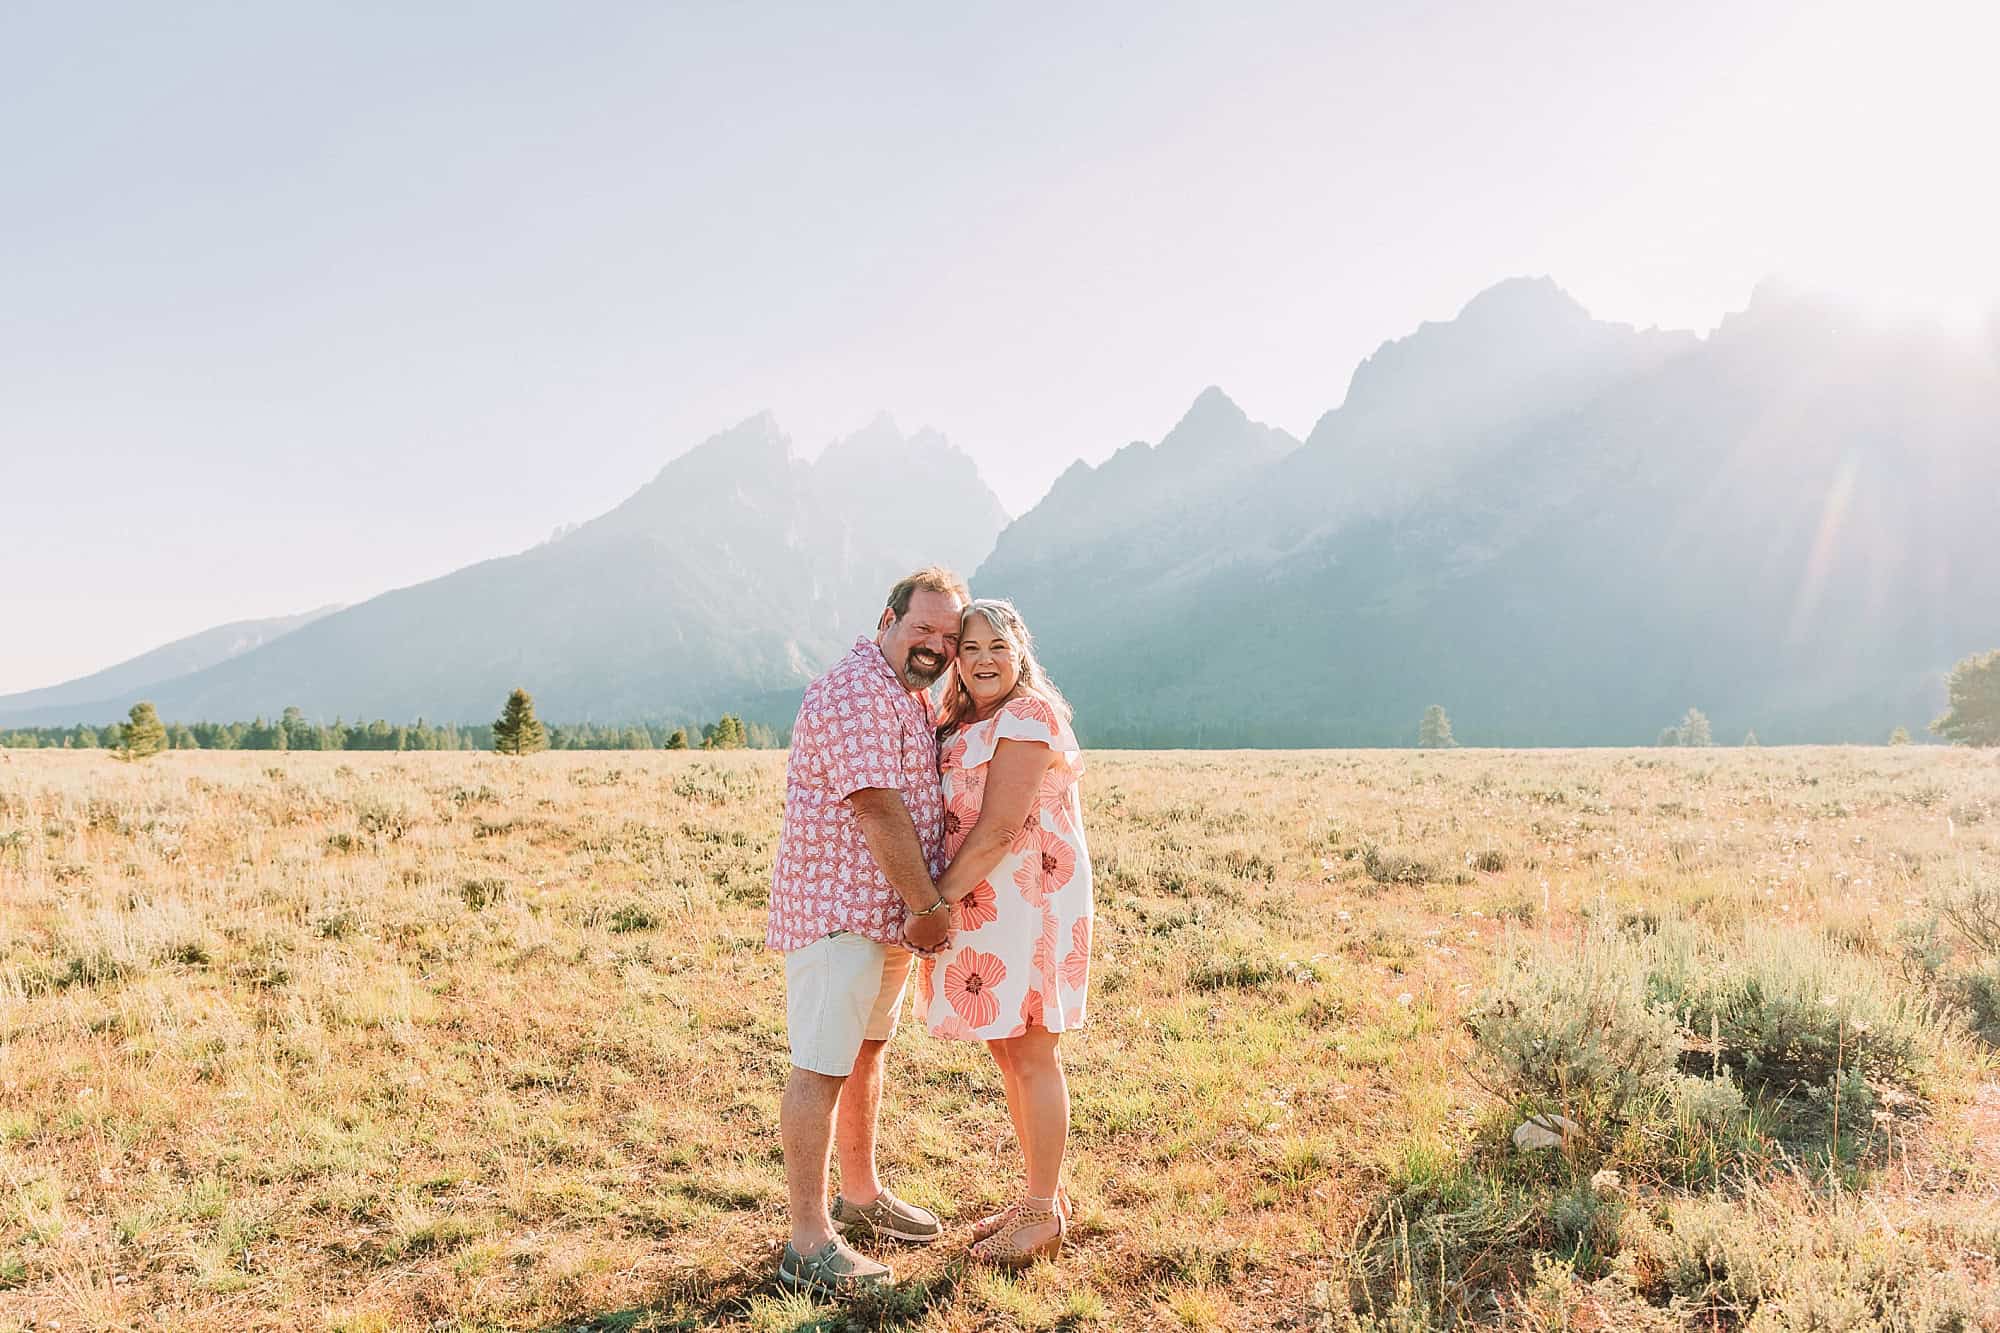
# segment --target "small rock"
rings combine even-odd
[[[1560,1114],[1529,1118],[1513,1132],[1513,1142],[1517,1150],[1530,1151],[1560,1146],[1568,1136],[1582,1133],[1581,1125]]]

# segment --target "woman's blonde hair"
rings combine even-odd
[[[1015,606],[1006,599],[979,598],[968,602],[961,613],[960,629],[961,641],[971,619],[976,616],[986,620],[996,633],[1008,643],[1018,670],[1017,691],[1028,693],[1046,702],[1067,722],[1073,716],[1070,705],[1048,676],[1035,654],[1033,637]],[[958,672],[955,668],[950,674],[939,713],[939,728],[941,732],[962,724],[975,714],[975,705]]]

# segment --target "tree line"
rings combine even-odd
[[[385,720],[320,723],[305,718],[295,706],[273,721],[260,716],[249,722],[152,722],[164,729],[158,749],[284,751],[479,751],[495,749],[494,724],[431,723],[421,718],[409,723],[390,723]],[[657,722],[545,724],[546,748],[561,750],[639,750],[740,748],[781,749],[789,739],[770,726],[727,715],[715,722],[694,726]],[[55,748],[125,750],[134,722],[129,718],[107,724],[0,729],[0,748]]]
[[[517,755],[549,750],[777,749],[787,745],[790,737],[769,726],[728,714],[701,728],[698,741],[685,726],[657,722],[544,724],[535,716],[531,695],[517,687],[493,724],[431,724],[420,718],[410,724],[309,722],[298,707],[288,707],[274,723],[259,717],[250,722],[162,724],[150,703],[135,704],[128,719],[101,728],[85,725],[0,730],[0,748],[103,748],[136,758],[167,749],[365,751],[488,750]],[[2000,746],[2000,649],[1958,661],[1947,681],[1948,709],[1927,728],[1948,742],[1976,746]],[[1709,719],[1699,708],[1689,708],[1679,723],[1661,730],[1656,744],[1705,748],[1715,744]],[[1446,708],[1433,704],[1418,723],[1417,746],[1427,749],[1457,747]],[[1912,740],[1906,727],[1897,726],[1887,743],[1906,746]],[[1119,735],[1117,743],[1145,746],[1144,737]],[[1744,737],[1745,746],[1759,745],[1754,730]],[[1179,738],[1152,743],[1186,744]]]

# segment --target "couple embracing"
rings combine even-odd
[[[1077,783],[1083,767],[1067,704],[1038,665],[1030,635],[1010,602],[971,598],[962,579],[936,566],[901,579],[891,591],[876,630],[807,688],[793,731],[782,836],[774,869],[767,944],[786,953],[787,1022],[792,1064],[780,1111],[792,1231],[777,1274],[786,1285],[834,1295],[893,1280],[891,1269],[846,1243],[866,1235],[930,1244],[944,1235],[938,1216],[894,1196],[878,1178],[874,1153],[886,1046],[896,1030],[906,983],[914,970],[918,1016],[936,1037],[985,1042],[998,1064],[1027,1177],[1019,1201],[973,1226],[970,1256],[1014,1268],[1060,1252],[1070,1211],[1061,1176],[1068,1124],[1068,1092],[1058,1050],[1059,1035],[1083,1024],[1092,928],[1091,878]],[[830,1207],[826,1193],[830,1148],[838,1144],[841,1189]]]

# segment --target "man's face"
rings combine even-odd
[[[912,596],[907,613],[898,621],[886,607],[878,627],[877,642],[890,666],[910,691],[924,690],[934,683],[955,660],[962,603],[954,593],[918,589]]]

